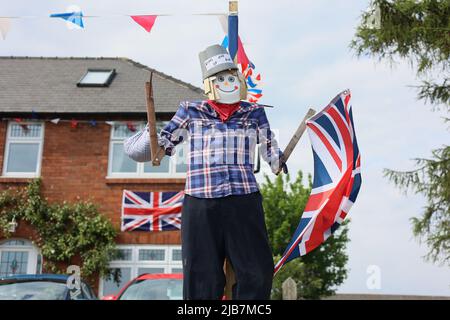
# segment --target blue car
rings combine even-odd
[[[5,277],[0,277],[0,300],[97,300],[97,298],[90,286],[83,281],[80,282],[80,290],[70,289],[67,283],[69,277],[68,275],[46,274],[38,274],[34,275],[28,274],[23,275],[17,275]]]

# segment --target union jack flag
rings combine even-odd
[[[306,122],[308,132],[312,146],[314,165],[314,179],[311,194],[295,233],[282,257],[275,267],[275,274],[286,263],[297,257],[302,256],[313,250],[326,240],[330,235],[336,231],[347,215],[357,196],[361,186],[360,157],[353,121],[352,108],[350,104],[351,94],[349,90],[345,90],[333,99],[329,105]]]
[[[176,192],[135,192],[127,190],[123,190],[122,211],[122,231],[162,231],[179,230],[181,227],[181,212],[184,195],[184,191]]]

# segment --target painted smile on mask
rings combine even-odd
[[[233,90],[228,91],[221,89],[217,84],[216,88],[220,89],[219,90],[223,92],[230,93],[235,91],[239,88],[236,86],[235,87]]]

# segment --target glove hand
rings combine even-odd
[[[288,174],[288,168],[286,163],[284,161],[281,166],[281,168],[284,173],[284,174]],[[280,171],[281,173],[281,170]]]
[[[284,174],[288,174],[288,168],[286,162],[280,162],[280,164],[278,168],[278,169],[272,171],[276,174],[274,175],[278,175],[282,172],[284,172]]]
[[[281,154],[279,162],[280,167],[279,168],[277,172],[278,172],[277,175],[282,171],[285,173],[283,174],[288,174],[288,168],[286,162],[286,160],[284,154]]]

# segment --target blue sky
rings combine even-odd
[[[445,114],[430,111],[430,107],[415,99],[415,90],[407,86],[418,84],[415,74],[406,61],[393,65],[364,57],[358,59],[349,47],[361,14],[370,1],[352,0],[308,0],[298,1],[282,0],[267,2],[252,0],[241,0],[240,5],[240,34],[249,56],[263,77],[265,96],[260,102],[277,106],[267,112],[274,130],[278,134],[281,147],[285,146],[310,105],[319,110],[343,89],[351,88],[356,131],[361,151],[363,185],[358,199],[351,211],[349,254],[349,277],[338,291],[348,293],[365,293],[450,295],[450,270],[424,261],[422,257],[428,250],[413,238],[409,219],[420,214],[425,202],[421,196],[411,195],[406,196],[392,186],[382,175],[383,168],[408,170],[413,168],[412,158],[430,156],[430,150],[449,142],[449,133],[441,118]],[[221,41],[224,35],[218,20],[215,16],[191,16],[190,13],[227,12],[227,0],[181,0],[125,1],[107,0],[85,1],[10,1],[0,0],[0,16],[20,15],[37,16],[41,18],[14,20],[6,41],[0,41],[0,56],[88,56],[127,57],[198,86],[202,84],[197,54],[207,46]],[[63,12],[71,5],[78,5],[85,15],[106,15],[110,17],[85,19],[85,30],[69,30],[63,20],[46,18],[50,13]],[[305,135],[288,163],[291,173],[300,170],[312,173],[312,156],[308,140]],[[152,31],[149,35],[128,17],[114,15],[173,13],[177,15],[158,18]],[[369,289],[366,283],[369,276],[367,272],[371,265],[379,266],[381,278],[380,289]]]

